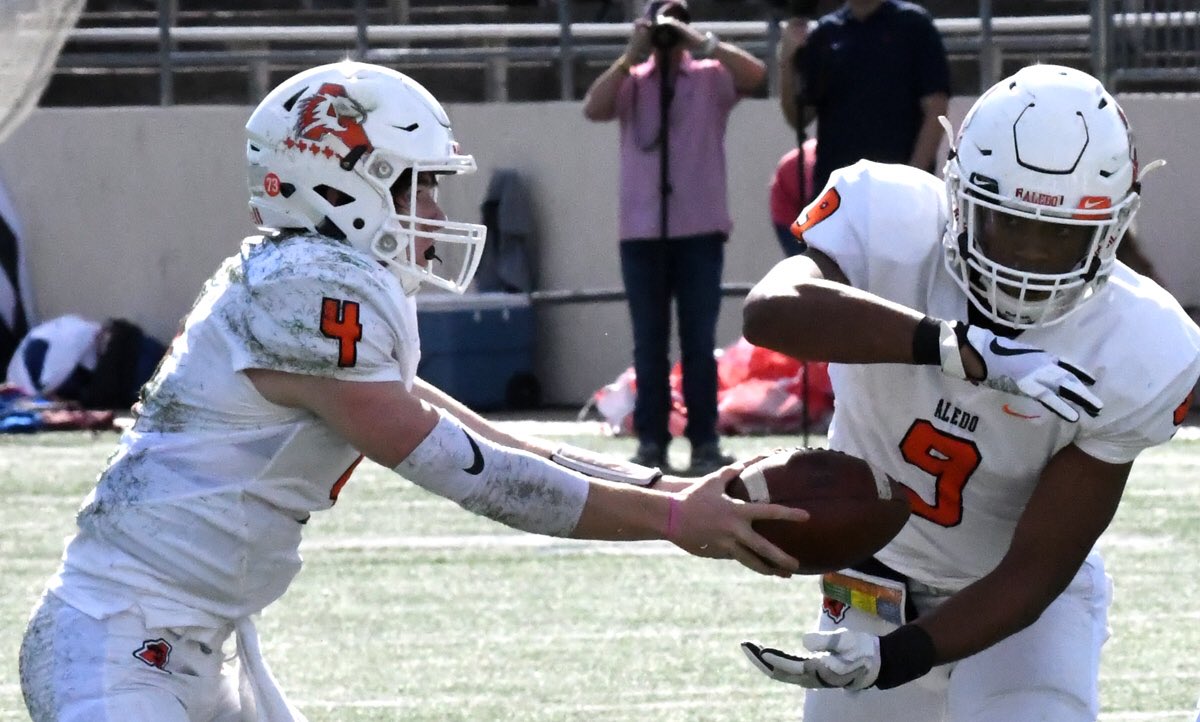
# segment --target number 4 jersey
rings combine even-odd
[[[1169,293],[1119,263],[1109,282],[1060,324],[1024,332],[1018,340],[1044,349],[1091,372],[1098,379],[1092,390],[1105,402],[1097,419],[1083,415],[1078,423],[1067,423],[1032,399],[1003,393],[944,375],[936,366],[830,364],[836,407],[830,433],[830,446],[870,460],[910,489],[915,514],[896,539],[877,555],[882,562],[924,584],[955,591],[992,570],[1006,551],[1018,519],[1050,457],[1069,444],[1102,461],[1121,465],[1134,459],[1141,450],[1168,441],[1184,419],[1200,369],[1200,332]],[[902,165],[885,165],[863,161],[836,173],[824,192],[797,220],[807,243],[835,260],[853,286],[938,318],[967,321],[968,301],[944,267],[941,242],[947,219],[944,184],[932,175]]]
[[[143,389],[134,426],[126,434],[78,515],[78,533],[68,544],[59,572],[49,589],[84,613],[99,618],[137,605],[151,627],[218,626],[261,609],[284,593],[300,566],[300,532],[311,512],[331,507],[360,455],[312,414],[271,403],[259,395],[243,371],[252,368],[363,382],[400,381],[411,387],[419,355],[415,305],[385,268],[347,245],[317,235],[284,235],[270,238],[252,237],[209,278],[159,369]]]

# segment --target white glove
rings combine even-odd
[[[814,655],[805,657],[794,656],[776,649],[762,647],[752,642],[742,642],[741,647],[753,665],[773,680],[802,686],[808,688],[841,688],[856,690],[866,689],[874,684],[879,674],[881,664],[879,637],[870,634],[842,629],[831,632],[816,632],[805,634],[802,638],[803,646]]]
[[[1034,399],[1050,411],[1069,422],[1079,421],[1081,410],[1096,418],[1104,403],[1086,388],[1096,382],[1087,372],[1039,348],[1000,337],[985,328],[959,322],[953,324],[943,321],[940,342],[941,366],[943,373],[953,377],[973,381],[993,389]],[[969,378],[964,368],[962,346],[970,346],[981,359],[984,369],[982,378]]]

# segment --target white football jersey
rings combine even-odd
[[[1143,449],[1168,441],[1184,419],[1200,369],[1200,332],[1168,292],[1120,263],[1107,285],[1058,325],[1026,331],[1017,340],[1044,349],[1090,372],[1097,380],[1092,390],[1105,404],[1100,416],[1069,424],[1030,398],[1011,395],[944,375],[938,367],[894,364],[829,365],[835,400],[830,446],[865,458],[908,487],[915,512],[906,527],[877,557],[884,563],[922,583],[949,590],[961,588],[992,570],[1007,550],[1018,519],[1049,459],[1070,443],[1097,459],[1116,464],[1132,461]],[[853,286],[938,318],[967,321],[969,303],[944,267],[941,240],[948,216],[944,182],[927,173],[905,166],[862,161],[835,174],[821,196],[799,218],[806,243],[835,260]]]
[[[75,607],[97,619],[137,605],[150,626],[214,626],[257,612],[283,594],[300,567],[299,538],[311,512],[330,507],[361,455],[309,412],[275,405],[260,396],[243,371],[254,368],[365,382],[400,381],[411,388],[420,353],[414,301],[405,296],[396,278],[372,259],[349,246],[319,235],[246,238],[239,253],[227,259],[207,282],[155,375],[144,387],[134,426],[126,434],[78,515],[78,533],[69,542],[51,590]]]

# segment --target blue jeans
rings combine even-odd
[[[714,355],[716,326],[721,302],[720,286],[723,268],[725,233],[714,233],[666,240],[628,240],[620,243],[621,270],[630,311],[634,344],[634,369],[638,380],[633,422],[640,443],[654,443],[666,447],[671,438],[668,428],[670,405],[669,372],[670,309],[672,297],[676,302],[679,327],[684,400],[689,414],[685,434],[694,446],[717,441],[717,369]]]

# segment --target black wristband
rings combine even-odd
[[[940,336],[941,332],[941,325],[939,321],[929,316],[924,316],[918,324],[914,332],[912,342],[912,350],[913,364],[941,366]]]
[[[933,640],[925,629],[915,624],[907,624],[880,638],[880,671],[874,686],[882,690],[894,688],[923,676],[932,669],[936,656]]]

